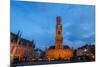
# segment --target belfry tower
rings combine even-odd
[[[55,44],[55,48],[58,49],[63,49],[63,41],[62,28],[62,22],[61,24],[62,21],[60,16],[57,16],[56,21],[57,22],[56,27],[56,33]]]
[[[61,16],[58,16],[56,17],[56,36],[55,36],[55,46],[53,46],[53,49],[52,46],[47,49],[47,48],[45,53],[46,53],[46,57],[49,61],[53,59],[55,60],[67,60],[67,59],[69,60],[71,58],[73,57],[73,50],[71,48],[66,45],[63,45],[63,34],[62,34],[62,20],[61,20]],[[67,46],[67,47],[66,46]],[[55,47],[55,48],[54,48]]]

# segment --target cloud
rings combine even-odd
[[[82,35],[83,38],[88,38],[92,36],[95,36],[95,33],[93,32],[89,33],[87,33]]]

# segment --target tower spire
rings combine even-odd
[[[57,22],[56,27],[56,35],[55,44],[55,48],[63,48],[63,39],[62,30],[62,26],[61,21],[62,23],[61,18],[60,16],[57,16],[56,21]]]
[[[61,17],[59,16],[58,15],[56,19],[57,25],[60,25],[61,23]]]

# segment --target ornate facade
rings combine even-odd
[[[34,50],[35,45],[33,41],[30,41],[25,39],[20,36],[22,35],[18,33],[18,34],[11,33],[11,39],[10,52],[10,56],[11,62],[14,62],[15,58],[16,59],[19,61],[31,60],[29,59],[33,58]]]
[[[56,31],[55,44],[54,48],[50,48],[46,49],[46,58],[50,60],[57,60],[62,59],[60,60],[71,59],[69,58],[73,57],[73,50],[67,46],[67,49],[66,46],[63,45],[63,40],[62,29],[62,25],[61,21],[62,23],[61,18],[60,16],[57,16],[56,21],[57,22],[56,27]]]

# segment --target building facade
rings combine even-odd
[[[27,61],[25,60],[30,61],[33,57],[35,45],[33,40],[31,41],[25,39],[21,37],[21,35],[18,31],[18,34],[11,33],[11,39],[10,52],[10,58],[11,62],[14,62],[15,60],[20,61]]]
[[[62,29],[62,25],[61,21],[62,23],[61,18],[60,16],[57,16],[56,21],[57,22],[56,27],[56,31],[55,44],[54,48],[50,48],[46,49],[45,53],[46,51],[46,58],[49,60],[62,60],[71,59],[69,58],[73,57],[73,50],[72,49],[68,47],[69,48],[65,48],[63,44],[63,38]]]
[[[76,56],[78,57],[82,56],[80,57],[88,57],[88,58],[91,62],[93,60],[94,62],[95,58],[95,45],[87,45],[89,44],[85,45],[81,47],[76,50]]]

